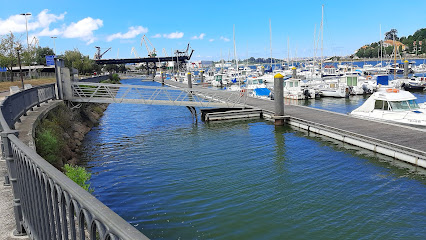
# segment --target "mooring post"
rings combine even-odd
[[[187,74],[188,86],[188,88],[192,88],[192,85],[191,74],[189,71]]]
[[[284,76],[279,73],[274,76],[274,97],[275,113],[274,117],[275,121],[274,121],[276,126],[280,126],[284,125],[284,101],[283,90],[284,92],[283,85],[283,77]]]
[[[261,66],[261,75],[263,76],[265,72],[264,66]]]
[[[404,63],[404,78],[408,78],[408,64],[409,64],[408,60],[405,60]]]
[[[8,173],[12,187],[13,193],[13,201],[16,229],[13,234],[16,236],[21,236],[26,235],[25,231],[22,224],[23,219],[22,210],[20,199],[21,191],[20,193],[20,188],[18,185],[18,179],[16,167],[16,161],[13,155],[13,152],[10,140],[7,136],[12,135],[18,136],[18,131],[12,130],[10,131],[5,131],[1,133],[1,136],[3,144],[3,149],[6,162],[7,166]]]
[[[202,69],[200,72],[200,79],[201,77],[200,81],[202,85],[204,82],[204,74],[203,76],[204,71]]]
[[[293,65],[292,72],[292,78],[295,79],[297,78],[297,68],[294,66]]]
[[[163,86],[164,84],[164,74],[161,70],[160,74],[161,72],[161,80]]]

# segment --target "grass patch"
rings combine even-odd
[[[38,79],[24,80],[24,84],[30,84],[33,86],[37,86],[56,82],[56,78],[42,78]],[[14,82],[0,82],[0,91],[9,91],[10,87],[13,86],[17,86],[21,88],[22,86],[21,80],[16,78]]]

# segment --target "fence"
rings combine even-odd
[[[41,157],[17,138],[17,131],[13,131],[15,122],[31,108],[43,102],[56,98],[54,84],[50,84],[25,90],[7,97],[0,106],[0,123],[3,154],[6,160],[10,181],[12,185],[14,197],[14,207],[16,226],[16,235],[28,234],[31,239],[109,239],[113,240],[118,239],[132,240],[137,239],[148,239],[144,235],[86,191],[71,180]]]

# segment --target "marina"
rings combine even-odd
[[[417,224],[422,219],[425,206],[422,197],[424,193],[425,171],[410,164],[309,131],[290,126],[276,127],[269,121],[259,120],[220,122],[195,122],[185,107],[111,104],[98,127],[94,128],[85,139],[84,146],[85,165],[94,173],[91,183],[95,190],[94,195],[150,238],[201,238],[205,239],[256,238],[278,239],[283,237],[299,239],[314,238],[318,239],[371,237],[392,238],[397,235],[420,240],[425,233]],[[128,79],[124,84],[146,84],[159,87],[159,83]],[[286,104],[286,112],[306,107],[291,108]],[[124,114],[128,117],[125,121],[120,117]],[[323,122],[331,122],[328,116]]]
[[[415,1],[405,4],[359,0],[355,5],[344,1],[320,3],[315,1],[254,3],[229,1],[225,4],[218,2],[177,1],[119,3],[112,5],[78,1],[67,5],[44,5],[37,2],[7,5],[0,15],[0,177],[0,240],[89,239],[96,240],[192,239],[426,239],[426,62],[425,1]]]

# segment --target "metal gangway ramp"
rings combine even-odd
[[[220,91],[209,89],[177,88],[166,86],[159,86],[159,87],[135,85],[116,84],[96,83],[74,82],[70,82],[69,86],[64,85],[64,100],[76,102],[111,103],[145,104],[154,105],[163,105],[186,106],[197,107],[238,108],[242,108],[246,107],[247,93],[224,91]]]

